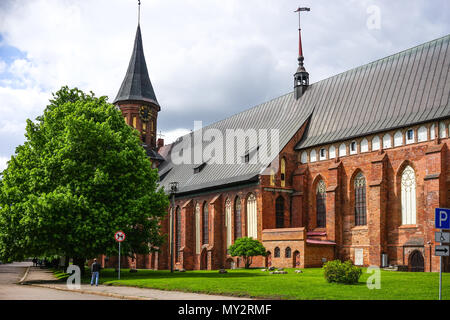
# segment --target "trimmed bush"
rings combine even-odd
[[[339,260],[333,260],[335,261],[330,261],[324,264],[323,268],[324,272],[325,279],[330,283],[334,282],[337,283],[353,284],[358,282],[359,279],[362,274],[362,269],[353,265],[351,261],[342,262]]]

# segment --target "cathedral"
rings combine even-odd
[[[294,76],[294,91],[190,133],[167,145],[157,137],[157,119],[164,106],[160,106],[150,80],[144,53],[141,31],[138,24],[133,51],[127,72],[114,103],[121,110],[127,124],[138,130],[153,167],[159,170],[160,184],[174,199],[161,231],[168,237],[166,243],[150,254],[124,258],[122,264],[131,268],[170,269],[172,256],[174,268],[188,270],[232,268],[243,267],[243,260],[229,255],[228,248],[239,237],[252,237],[261,241],[267,251],[267,256],[254,258],[251,267],[274,267],[295,268],[321,267],[324,262],[335,259],[348,260],[359,266],[397,267],[411,271],[439,271],[439,257],[434,256],[434,208],[450,206],[450,77],[450,35],[423,44],[311,84],[305,66],[300,36],[299,64]],[[193,160],[189,150],[207,150],[209,140],[201,138],[201,132],[227,133],[234,130],[244,134],[244,143],[233,143],[239,136],[219,142],[224,158],[231,154],[234,161]],[[277,140],[253,139],[249,133],[265,131],[277,132]],[[444,257],[444,270],[450,271],[450,260]],[[107,261],[102,257],[103,265],[114,266],[113,259]],[[173,195],[170,188],[175,181],[178,186]]]

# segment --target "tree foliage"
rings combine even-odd
[[[229,247],[229,252],[232,257],[238,256],[244,258],[245,268],[248,269],[252,262],[254,256],[266,256],[266,250],[262,243],[256,239],[249,237],[245,237],[236,239],[234,244]]]
[[[34,122],[27,120],[25,144],[17,147],[0,181],[0,260],[6,261],[19,260],[28,256],[56,255],[83,258],[90,258],[102,253],[115,254],[117,246],[113,236],[119,229],[126,233],[126,241],[122,243],[122,253],[145,253],[149,251],[148,242],[157,247],[163,241],[159,233],[159,222],[167,212],[168,198],[157,184],[158,176],[156,169],[151,169],[151,165],[141,145],[137,132],[126,124],[120,111],[107,102],[107,97],[96,98],[93,93],[85,94],[81,90],[62,87],[53,97],[43,114]]]

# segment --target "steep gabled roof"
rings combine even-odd
[[[318,82],[310,85],[301,98],[296,100],[292,92],[218,122],[203,129],[215,128],[223,132],[227,129],[278,129],[280,134],[278,153],[285,146],[305,122],[309,119],[308,128],[296,149],[301,149],[327,143],[335,142],[395,128],[450,117],[450,79],[449,75],[450,57],[450,35],[444,37]],[[167,190],[170,182],[179,181],[180,193],[203,191],[210,188],[254,181],[269,163],[255,164],[207,164],[201,172],[194,174],[194,170],[199,164],[185,164],[177,165],[173,163],[171,150],[179,144],[194,140],[192,132],[173,144],[166,146],[159,150],[166,160],[160,167],[161,184]],[[225,152],[230,152],[230,146],[225,145]],[[209,143],[203,142],[203,149]]]
[[[314,84],[321,97],[314,110],[308,130],[300,143],[296,146],[297,150],[359,137],[370,134],[407,126],[450,116],[450,79],[449,75],[450,59],[450,34],[443,37],[340,74]]]
[[[237,157],[244,157],[247,152],[253,157],[264,150],[255,151],[259,145],[250,145],[246,152],[240,154],[236,147],[226,143],[225,138],[227,129],[240,129],[245,131],[249,129],[269,129],[279,130],[279,144],[272,146],[271,141],[271,133],[268,132],[267,146],[268,154],[274,149],[273,154],[278,155],[281,150],[292,138],[311,114],[314,103],[313,99],[318,96],[307,91],[302,99],[295,100],[293,93],[287,94],[203,128],[204,132],[209,129],[215,129],[221,132],[224,138],[224,154],[234,153]],[[160,183],[167,191],[170,182],[175,181],[179,183],[180,193],[252,181],[257,181],[259,174],[266,169],[274,159],[256,163],[228,164],[207,163],[201,171],[194,175],[194,169],[202,163],[193,164],[174,164],[173,158],[174,154],[173,150],[184,144],[194,145],[194,132],[180,138],[177,142],[163,147],[159,151],[164,157],[166,161],[159,166],[159,176],[164,177]],[[203,151],[210,142],[203,142]]]
[[[140,26],[138,24],[133,51],[130,61],[127,72],[121,86],[116,98],[113,103],[128,101],[143,101],[155,104],[159,107],[159,106],[153,87],[150,80],[144,54]]]

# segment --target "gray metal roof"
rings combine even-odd
[[[209,129],[218,129],[225,137],[227,129],[240,129],[244,130],[251,129],[279,129],[279,145],[272,146],[269,132],[266,146],[269,152],[275,147],[273,154],[278,154],[294,135],[308,118],[312,111],[309,105],[313,105],[312,96],[305,93],[304,98],[297,101],[294,99],[293,92],[270,101],[203,128],[204,132]],[[167,189],[170,182],[175,181],[179,182],[180,193],[237,183],[251,180],[252,181],[268,166],[273,159],[264,162],[254,163],[243,163],[227,164],[224,158],[224,164],[209,163],[198,173],[194,174],[194,170],[200,163],[174,165],[173,160],[173,150],[182,145],[193,145],[194,133],[190,133],[171,145],[165,146],[158,151],[167,160],[159,166],[159,174],[165,178],[159,183]],[[259,146],[250,144],[247,149],[253,157],[264,150],[254,151]],[[224,154],[233,152],[232,145],[227,143],[224,137]],[[233,153],[240,157],[244,157],[246,152],[240,155],[235,144]],[[211,142],[202,142],[203,150]]]
[[[155,105],[159,106],[153,87],[150,80],[144,54],[140,27],[138,24],[133,51],[129,64],[128,69],[119,91],[113,103],[125,101],[143,101],[155,104]]]
[[[310,85],[300,100],[296,100],[292,92],[213,124],[202,129],[214,128],[224,133],[226,129],[279,129],[279,144],[276,148],[277,152],[281,150],[310,116],[310,121],[305,136],[295,148],[300,149],[351,138],[376,132],[450,116],[449,96],[450,90],[449,68],[450,62],[449,35]],[[184,136],[178,141],[159,150],[166,160],[159,168],[160,176],[164,177],[160,183],[167,191],[169,182],[179,181],[180,193],[184,193],[253,180],[270,164],[271,160],[267,163],[253,164],[207,164],[202,171],[194,175],[194,168],[200,164],[188,164],[174,165],[171,152],[177,145],[193,143],[193,133]],[[225,153],[232,151],[230,146],[225,143]],[[203,149],[209,144],[203,141]],[[273,147],[268,143],[269,151]],[[258,146],[250,146],[250,150]]]
[[[450,106],[449,102],[450,86],[449,72],[450,60],[450,35],[443,37],[332,77],[314,84],[308,90],[312,89],[321,96],[315,107],[308,130],[305,134],[305,138],[297,145],[295,149],[301,149],[358,137],[370,134],[450,116]]]

